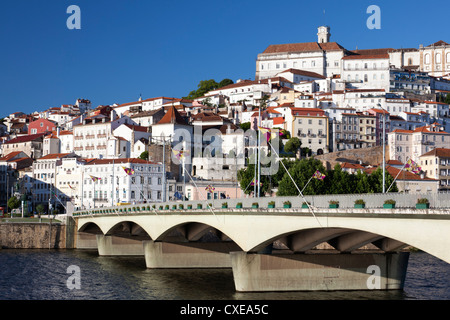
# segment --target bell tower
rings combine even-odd
[[[318,34],[317,32],[318,39],[318,43],[328,43],[330,40],[330,35],[331,37],[330,31],[330,27],[328,26],[321,26],[319,27],[318,28]]]

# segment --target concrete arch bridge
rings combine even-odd
[[[445,208],[447,197],[431,199],[431,208],[416,209],[411,195],[396,195],[399,206],[389,210],[379,204],[380,198],[366,197],[366,208],[355,208],[349,205],[354,199],[346,200],[341,196],[339,208],[330,208],[322,203],[327,199],[308,198],[310,205],[302,208],[301,199],[297,197],[276,198],[275,208],[269,208],[270,198],[259,199],[259,208],[252,208],[253,199],[241,199],[244,208],[236,208],[239,200],[228,201],[228,208],[222,208],[217,201],[210,203],[192,202],[157,204],[146,204],[109,208],[99,208],[74,212],[79,234],[77,248],[89,247],[86,235],[95,235],[95,243],[90,247],[97,247],[100,255],[144,255],[147,268],[232,268],[236,290],[241,291],[335,290],[394,289],[403,288],[408,262],[408,252],[403,250],[407,246],[415,247],[450,263],[450,209]],[[293,206],[287,209],[281,204],[289,200]],[[194,209],[186,209],[191,204]]]

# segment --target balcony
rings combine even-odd
[[[75,136],[74,139],[77,140],[82,140],[85,138],[81,135],[79,136]]]
[[[75,146],[74,151],[82,151],[85,149],[82,147],[76,147]]]
[[[98,145],[97,148],[99,150],[104,150],[108,147],[105,145]]]
[[[88,139],[95,139],[95,135],[86,135],[85,138]]]
[[[85,150],[95,150],[95,147],[93,146],[87,146],[86,145]]]

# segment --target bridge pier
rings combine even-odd
[[[145,255],[145,259],[147,268],[231,268],[231,262],[229,253],[240,249],[235,243],[231,242],[182,242],[178,243],[146,241],[142,242]]]
[[[241,252],[230,252],[231,261],[236,291],[243,292],[276,291],[321,291],[344,290],[363,290],[378,289],[382,290],[403,289],[409,256],[409,252],[391,253],[356,253],[350,254],[328,253],[306,254],[276,254],[270,255]]]
[[[142,240],[136,240],[125,238],[112,236],[96,235],[97,244],[99,256],[143,256],[144,254]]]

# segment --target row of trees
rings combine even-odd
[[[277,172],[272,175],[261,175],[261,195],[271,192],[272,189],[278,189],[277,196],[295,196],[300,194],[292,179],[301,191],[306,186],[303,192],[304,195],[337,194],[366,193],[381,193],[383,189],[383,175],[381,167],[370,174],[359,171],[354,175],[342,170],[338,163],[332,170],[326,170],[319,160],[310,157],[295,161],[284,159],[282,160],[284,165],[280,164]],[[240,170],[238,176],[240,186],[247,195],[251,193],[255,190],[251,183],[255,176],[255,166],[251,164],[246,168]],[[309,180],[314,174],[318,170],[326,176],[323,180],[313,179]],[[395,179],[386,172],[385,179],[386,188],[390,186]],[[399,192],[395,182],[390,190],[392,192]],[[286,168],[289,172],[290,176],[286,173]]]
[[[189,99],[193,99],[204,96],[206,93],[212,90],[215,90],[234,83],[231,79],[226,78],[219,82],[220,83],[217,82],[213,79],[206,80],[202,80],[199,82],[197,90],[192,90],[189,94],[188,96],[187,96],[183,98]]]

